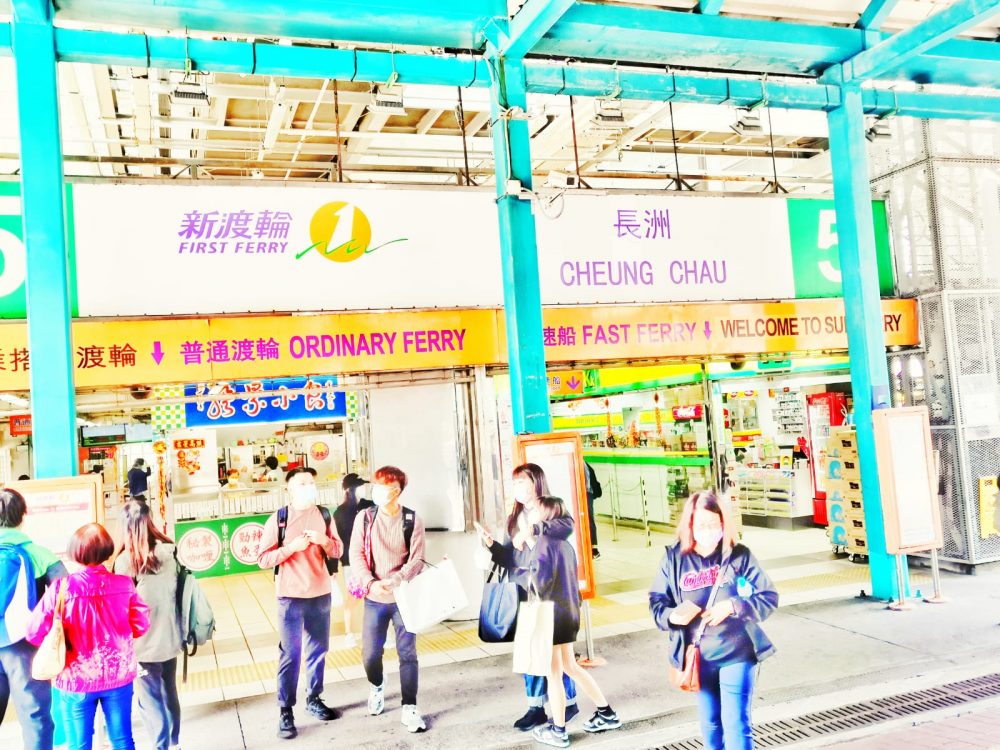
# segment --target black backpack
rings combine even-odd
[[[364,509],[364,517],[362,530],[366,561],[373,576],[375,575],[373,559],[370,549],[370,528],[378,511],[377,506]],[[411,541],[415,525],[415,511],[404,506],[400,506],[403,513],[403,534],[408,557],[411,551]]]
[[[279,548],[283,545],[288,519],[288,506],[283,506],[277,510],[278,536],[278,541],[277,545]],[[332,522],[332,518],[329,509],[325,506],[319,505],[318,507],[324,522],[325,527],[328,533]],[[325,561],[328,572],[331,576],[337,572],[339,562],[338,558],[327,557],[324,550]],[[273,575],[277,576],[279,571],[279,566],[275,566]]]

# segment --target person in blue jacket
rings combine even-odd
[[[507,571],[511,581],[518,584],[521,601],[526,600],[532,551],[539,536],[551,537],[562,540],[568,539],[575,529],[572,517],[564,516],[536,524],[529,521],[529,516],[536,507],[538,499],[550,495],[546,475],[538,464],[526,463],[513,470],[514,503],[507,521],[503,541],[496,540],[487,532],[481,532],[482,541],[489,549],[494,563]],[[523,675],[529,710],[513,723],[516,729],[527,732],[549,723],[545,708],[548,692],[548,681],[546,675]],[[566,701],[565,721],[569,721],[579,714],[575,682],[567,675],[563,676]]]
[[[759,625],[778,607],[778,594],[772,582],[748,548],[736,542],[736,529],[729,500],[710,490],[693,494],[685,503],[678,528],[679,542],[667,548],[649,593],[651,613],[658,627],[670,635],[670,662],[675,669],[682,669],[686,647],[695,641],[700,628],[704,628],[700,649],[700,690],[697,694],[702,735],[706,750],[752,750],[751,698],[759,663],[775,651]],[[710,594],[718,577],[722,576],[713,605],[708,607]]]

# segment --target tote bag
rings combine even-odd
[[[521,603],[518,611],[513,656],[513,672],[531,675],[548,675],[551,671],[554,629],[554,603],[550,601],[542,601],[537,595],[537,588],[533,599],[530,592],[534,585],[529,585],[529,600]]]
[[[478,632],[480,640],[487,643],[501,643],[512,642],[515,636],[519,604],[518,585],[509,581],[509,576],[497,566],[493,567],[484,586],[479,617]],[[491,580],[499,570],[497,581]]]
[[[394,592],[397,606],[407,631],[418,634],[430,629],[468,605],[468,600],[454,565],[450,559],[444,558],[437,566],[425,562],[425,570],[410,581],[404,581]]]
[[[32,660],[32,677],[39,681],[50,681],[54,679],[65,669],[67,657],[63,617],[65,602],[66,583],[64,579],[60,579],[57,584],[59,588],[51,628],[44,638]]]

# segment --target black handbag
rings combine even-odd
[[[500,643],[513,642],[515,633],[519,601],[518,585],[509,580],[509,577],[502,568],[496,581],[492,580],[499,567],[495,564],[484,585],[478,625],[478,634],[481,641],[488,643]]]

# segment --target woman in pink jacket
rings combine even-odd
[[[53,686],[62,691],[70,750],[91,750],[97,705],[101,704],[105,717],[109,739],[114,750],[134,750],[131,722],[133,683],[137,675],[137,660],[132,640],[146,633],[149,627],[149,609],[138,596],[131,577],[111,574],[104,564],[114,554],[114,543],[107,531],[99,523],[84,525],[74,533],[67,547],[67,555],[85,568],[50,587],[33,612],[28,629],[28,641],[39,645],[51,628],[60,592],[64,592],[63,619],[67,648],[67,665],[53,682]]]

